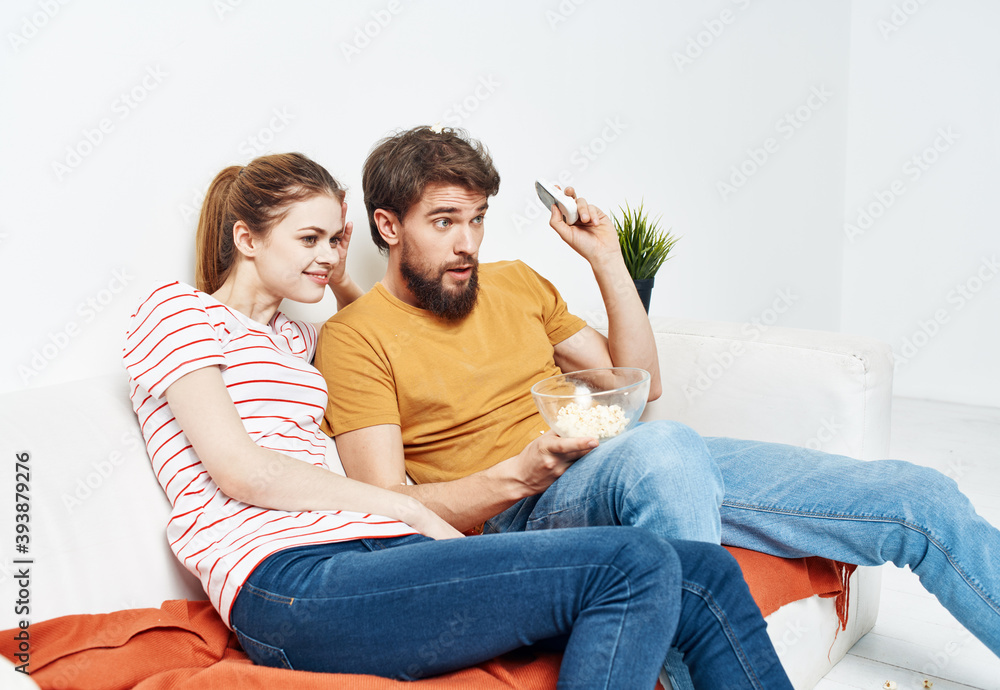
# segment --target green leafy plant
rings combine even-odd
[[[629,273],[634,280],[652,279],[664,262],[670,258],[670,253],[679,238],[659,229],[659,216],[654,220],[650,220],[641,202],[637,209],[631,209],[626,202],[625,207],[620,207],[621,219],[612,213],[612,218],[618,235],[622,253]]]

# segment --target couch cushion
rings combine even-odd
[[[127,395],[127,379],[119,374],[0,395],[0,454],[7,460],[22,452],[30,453],[30,542],[27,557],[35,559],[31,571],[31,620],[35,621],[73,613],[89,613],[158,605],[166,598],[205,598],[198,581],[179,565],[166,543],[165,530],[169,505],[152,472],[139,429]],[[0,579],[0,596],[5,601],[16,600],[12,564],[8,561]],[[13,628],[18,621],[12,606],[0,607],[0,628]],[[13,471],[0,473],[0,492],[13,496]]]

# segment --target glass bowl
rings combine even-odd
[[[637,424],[647,402],[650,384],[650,374],[643,369],[627,367],[613,367],[578,371],[549,377],[534,384],[530,390],[537,407],[550,428],[562,437],[591,437],[603,442],[626,432]]]

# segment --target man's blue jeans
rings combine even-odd
[[[526,644],[544,643],[564,648],[559,688],[651,689],[671,643],[681,648],[692,665],[694,682],[703,688],[791,688],[766,635],[765,626],[732,557],[719,547],[697,542],[668,542],[642,529],[592,528],[481,536],[438,542],[419,535],[291,548],[272,555],[254,570],[235,602],[230,620],[244,649],[256,664],[305,670],[374,674],[409,680],[471,665]]]
[[[934,470],[895,460],[865,462],[793,446],[722,438],[704,438],[680,423],[663,421],[643,424],[625,435],[605,443],[580,459],[543,494],[526,499],[487,522],[484,533],[599,525],[637,525],[662,537],[701,540],[743,547],[785,557],[817,555],[849,563],[873,566],[888,562],[908,566],[953,615],[1000,657],[1000,532],[980,517],[952,479]]]

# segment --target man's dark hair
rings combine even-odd
[[[362,185],[372,238],[381,253],[386,254],[389,247],[381,236],[375,223],[374,214],[377,209],[392,211],[400,221],[419,200],[429,184],[451,184],[481,193],[489,198],[499,191],[500,178],[486,149],[479,141],[471,139],[463,129],[444,128],[439,132],[427,126],[420,126],[383,139],[375,145],[364,163]]]

